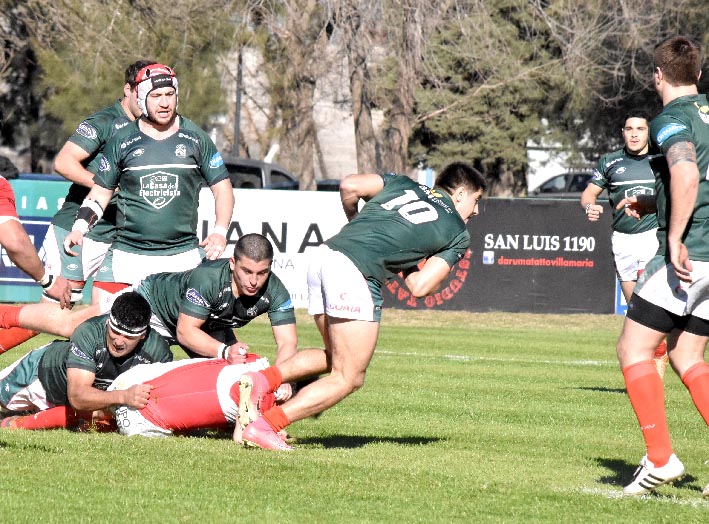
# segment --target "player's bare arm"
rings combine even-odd
[[[227,346],[201,329],[206,321],[181,312],[178,317],[176,332],[176,337],[179,345],[184,348],[188,349],[206,358],[223,358],[228,360],[232,364],[239,364],[245,362],[245,356],[249,349],[248,345],[240,342]]]
[[[671,203],[667,239],[670,255],[670,260],[679,279],[686,282],[691,282],[691,276],[692,266],[689,260],[687,250],[682,241],[685,230],[693,212],[698,193],[699,179],[699,173],[696,161],[696,152],[694,146],[691,142],[678,142],[670,147],[665,155],[670,172],[670,195]]]
[[[3,248],[15,265],[34,279],[43,287],[46,295],[58,301],[62,308],[69,307],[71,303],[71,284],[63,277],[48,274],[45,269],[29,236],[19,221],[15,220],[8,220],[0,224],[0,236]]]
[[[433,256],[426,260],[421,268],[413,270],[406,275],[404,281],[412,295],[418,298],[428,295],[438,290],[450,272],[451,268],[446,261],[439,257]]]
[[[93,179],[94,175],[83,166],[82,162],[89,158],[90,154],[73,142],[66,142],[54,160],[53,169],[58,173],[71,182],[90,188],[94,185]]]
[[[71,407],[79,411],[90,411],[103,409],[118,405],[127,405],[133,408],[140,409],[147,404],[152,386],[145,384],[135,385],[126,390],[105,391],[92,387],[96,375],[89,371],[76,368],[67,368],[67,394]]]
[[[297,336],[296,323],[277,326],[273,326],[272,329],[277,348],[275,363],[277,365],[287,360],[297,353]],[[292,397],[293,393],[293,385],[290,383],[283,383],[275,393],[275,397],[278,402],[284,402]]]
[[[382,178],[376,174],[356,174],[349,175],[342,180],[340,186],[340,195],[342,206],[348,221],[350,221],[358,215],[359,210],[358,205],[360,199],[367,201],[377,194],[383,189],[384,185]]]
[[[227,241],[226,236],[232,219],[234,204],[234,194],[231,182],[228,178],[217,183],[210,187],[215,200],[215,213],[216,211],[215,225],[212,231],[200,244],[205,250],[206,257],[210,260],[214,260],[220,257],[225,250]]]
[[[72,246],[79,246],[83,245],[83,239],[86,232],[100,219],[103,212],[106,208],[113,194],[113,190],[102,187],[98,185],[94,185],[89,192],[77,214],[77,218],[71,232],[65,239],[63,245],[66,252],[71,255],[75,256],[78,254],[72,250]],[[87,222],[84,214],[87,210],[93,214],[91,221]],[[87,224],[80,224],[81,219]]]
[[[604,189],[594,184],[589,183],[581,196],[581,205],[585,212],[589,221],[595,221],[599,220],[600,216],[603,212],[603,206],[596,203],[597,199]]]

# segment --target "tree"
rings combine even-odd
[[[43,0],[29,0],[24,3],[19,19],[27,29],[37,61],[41,80],[33,82],[32,90],[44,117],[35,119],[36,124],[31,133],[47,146],[42,153],[50,159],[83,117],[111,103],[122,96],[123,72],[127,65],[138,59],[147,58],[165,62],[176,70],[180,84],[179,112],[205,127],[216,114],[224,111],[218,60],[229,49],[238,26],[232,19],[241,3],[227,0],[184,0],[176,10],[174,3],[166,0],[108,2],[101,0],[69,0],[50,2]],[[51,126],[53,122],[62,123],[62,130],[58,131]],[[33,157],[33,164],[40,161]]]
[[[327,52],[327,45],[332,29],[331,13],[326,4],[315,0],[288,0],[276,3],[264,2],[257,7],[259,15],[254,29],[263,33],[261,40],[265,73],[268,80],[268,90],[271,114],[268,120],[279,123],[278,130],[272,138],[280,143],[284,165],[300,175],[300,189],[313,189],[315,185],[314,172],[314,159],[319,150],[317,127],[314,117],[314,110],[317,82],[324,77],[330,62]],[[319,165],[321,173],[326,174],[324,165]]]

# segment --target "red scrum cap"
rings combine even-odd
[[[178,81],[172,68],[163,64],[156,63],[147,66],[141,69],[136,75],[137,93],[137,100],[138,106],[144,116],[148,118],[146,99],[149,93],[155,89],[166,87],[174,87],[177,95],[178,87]]]

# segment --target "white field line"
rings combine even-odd
[[[586,366],[618,366],[617,360],[559,360],[537,359],[526,359],[511,357],[490,357],[463,355],[448,354],[440,355],[433,355],[428,353],[408,352],[399,352],[377,349],[374,355],[396,357],[403,356],[421,358],[426,358],[452,360],[467,362],[483,361],[492,362],[526,363],[533,364],[567,365]]]
[[[682,499],[672,496],[653,495],[649,494],[638,497],[640,499],[660,503],[704,508],[709,507],[709,500],[698,495],[698,498],[686,499]],[[611,499],[618,499],[625,498],[621,488],[616,489],[604,488],[597,488],[581,487],[569,491],[582,494],[591,495],[596,495]],[[557,490],[562,493],[568,490]]]

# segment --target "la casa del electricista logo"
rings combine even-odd
[[[418,298],[414,297],[408,290],[405,284],[401,272],[392,278],[386,283],[385,288],[391,297],[402,307],[421,309],[433,309],[441,306],[453,299],[463,286],[467,278],[470,266],[471,250],[467,249],[464,257],[453,266],[447,278],[439,291],[426,297]]]

